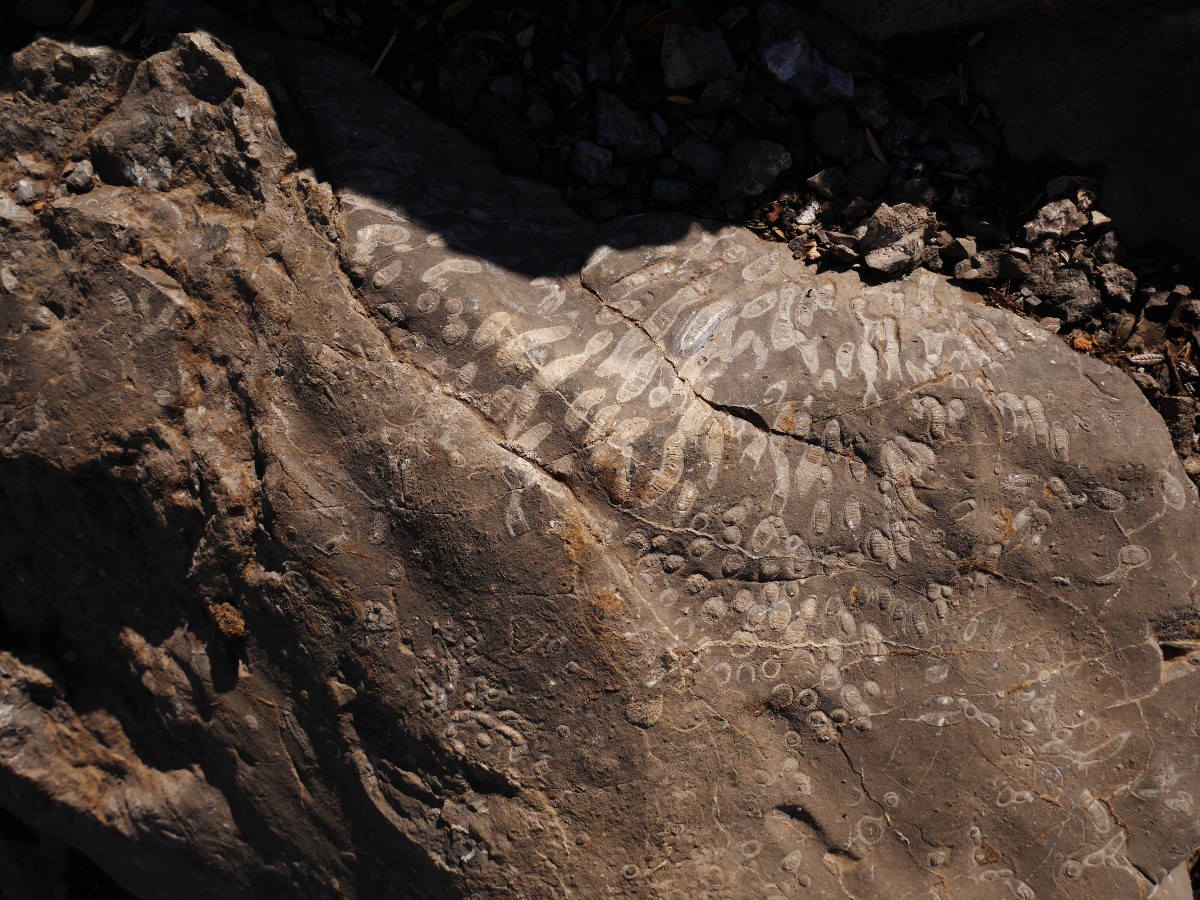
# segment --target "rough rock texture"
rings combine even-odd
[[[742,231],[666,216],[637,217],[599,235],[539,185],[500,175],[487,155],[391,95],[356,65],[302,45],[236,50],[198,32],[136,66],[109,52],[40,41],[14,56],[0,103],[0,270],[0,696],[0,806],[86,854],[138,897],[188,897],[591,896],[1125,897],[1141,897],[1200,845],[1196,666],[1200,506],[1160,420],[1124,375],[924,272],[879,288],[812,270]],[[53,183],[47,200],[22,206],[6,186],[28,176]],[[87,157],[97,180],[82,194],[62,182]]]
[[[868,268],[888,274],[900,273],[912,267],[926,249],[926,240],[932,232],[936,224],[935,218],[928,210],[908,204],[897,204],[894,208],[883,203],[868,221],[863,235],[856,246]]]

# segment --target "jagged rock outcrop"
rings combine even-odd
[[[0,106],[0,317],[0,806],[80,849],[138,897],[749,896],[1140,897],[1199,846],[1196,720],[1200,505],[1158,418],[1125,376],[925,272],[883,287],[813,270],[743,231],[655,214],[596,233],[546,188],[501,174],[486,154],[392,95],[355,64],[304,44],[255,45],[191,32],[148,60],[42,39],[12,57]]]

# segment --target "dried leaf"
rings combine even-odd
[[[668,95],[665,100],[681,106],[689,107],[694,105],[695,101],[688,97],[680,95]]]
[[[695,12],[687,8],[671,8],[651,18],[635,35],[635,40],[640,40],[661,37],[665,32],[667,26],[671,24],[683,24],[693,21],[695,17]]]
[[[68,23],[67,29],[75,29],[81,26],[84,21],[86,20],[93,8],[95,0],[85,0],[81,7]]]
[[[887,161],[870,128],[864,126],[865,135],[870,150],[878,161],[886,163]]]

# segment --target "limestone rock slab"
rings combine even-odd
[[[301,44],[260,45],[193,32],[140,64],[106,50],[100,121],[69,115],[91,97],[21,73],[80,50],[44,39],[15,55],[0,105],[5,185],[31,164],[62,172],[68,157],[90,157],[99,183],[4,218],[0,385],[0,615],[0,805],[83,849],[140,897],[167,896],[184,876],[198,896],[729,896],[1143,897],[1199,845],[1196,711],[1200,506],[1162,423],[1126,376],[926,272],[874,287],[849,274],[820,273],[740,229],[652,214],[594,231],[547,188],[499,173],[489,155],[388,92],[355,63]],[[47,144],[30,125],[53,115],[78,131]]]

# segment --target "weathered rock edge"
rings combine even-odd
[[[597,236],[546,189],[500,174],[486,155],[390,94],[352,63],[296,43],[270,53],[193,33],[141,64],[109,51],[41,40],[12,57],[0,106],[4,182],[39,180],[49,195],[29,207],[1,196],[2,254],[0,805],[83,850],[139,897],[597,896],[1143,896],[1198,845],[1196,696],[1198,503],[1161,422],[1125,376],[925,273],[883,288],[809,270],[741,231],[648,215]],[[100,182],[70,194],[63,172],[86,155]],[[291,108],[282,137],[274,103]]]

